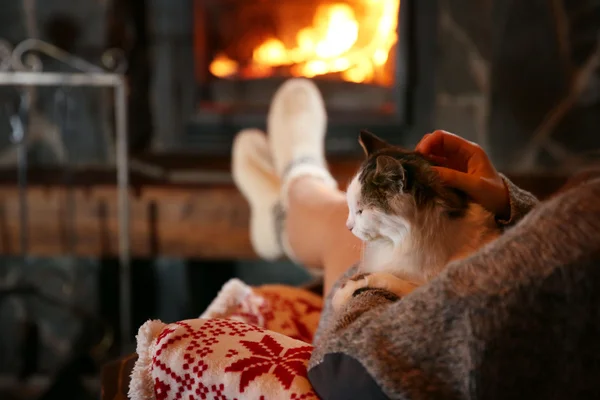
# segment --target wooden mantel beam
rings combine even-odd
[[[131,192],[131,246],[133,255],[137,257],[151,257],[160,255],[195,258],[216,258],[239,259],[255,257],[248,238],[248,227],[249,211],[246,203],[233,186],[198,188],[181,188],[165,186],[145,186]],[[68,254],[84,256],[117,256],[118,250],[117,190],[116,186],[97,186],[68,188],[64,186],[30,187],[27,192],[28,212],[28,253],[40,256],[51,256],[59,254]],[[0,187],[0,254],[20,254],[19,196],[16,187]]]
[[[256,257],[249,242],[248,231],[249,210],[246,202],[232,184],[210,184],[178,185],[155,182],[136,183],[136,179],[132,179],[133,184],[130,192],[131,206],[131,249],[134,257],[171,256],[189,258],[216,259],[251,259]],[[118,256],[118,244],[117,191],[114,183],[88,178],[71,179],[69,187],[58,179],[51,180],[30,179],[27,192],[28,212],[28,253],[38,256],[75,255],[82,256],[107,257]],[[0,172],[0,255],[20,255],[19,191],[14,182],[7,182]],[[555,190],[564,182],[564,177],[548,176],[512,176],[516,182],[543,197]],[[332,169],[341,186],[345,186],[356,166],[355,162],[342,167],[334,165]]]

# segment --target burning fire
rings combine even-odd
[[[295,35],[295,43],[288,47],[281,39],[270,37],[253,49],[251,65],[242,66],[224,54],[219,54],[210,65],[210,72],[217,77],[226,78],[235,76],[250,77],[263,77],[273,75],[276,68],[287,67],[287,71],[293,76],[314,77],[320,75],[335,74],[343,80],[358,83],[377,81],[388,85],[392,82],[386,78],[384,69],[391,51],[397,40],[397,25],[400,0],[358,0],[355,8],[345,3],[331,3],[318,5],[314,15],[312,26],[302,28]],[[357,16],[357,9],[366,10]]]

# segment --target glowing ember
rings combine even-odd
[[[397,41],[397,23],[400,0],[357,0],[355,8],[345,3],[331,3],[319,5],[315,11],[312,26],[304,27],[295,33],[295,43],[287,46],[280,38],[270,37],[253,49],[250,65],[240,66],[238,62],[220,54],[213,60],[209,68],[213,75],[224,78],[239,76],[240,71],[244,71],[243,77],[263,77],[272,75],[275,68],[285,68],[293,76],[311,77],[328,74],[335,74],[342,80],[360,83],[376,81],[389,86],[392,82],[385,70],[391,50]]]

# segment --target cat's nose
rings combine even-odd
[[[346,223],[346,227],[351,231],[353,230],[354,226],[354,222],[350,220],[347,220]]]

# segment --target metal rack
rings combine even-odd
[[[128,349],[132,331],[131,322],[131,280],[130,221],[128,187],[129,188],[126,83],[124,73],[126,66],[125,58],[121,50],[115,49],[107,50],[102,56],[102,67],[97,66],[38,39],[27,39],[13,48],[7,42],[0,40],[0,86],[16,87],[22,90],[21,103],[18,114],[11,121],[13,143],[17,148],[18,179],[20,200],[21,250],[23,257],[27,256],[28,233],[26,228],[28,207],[26,193],[27,187],[26,174],[27,168],[26,147],[27,127],[23,122],[35,95],[35,88],[46,86],[67,87],[92,87],[113,89],[115,135],[117,140],[109,144],[116,156],[111,158],[116,167],[117,174],[118,196],[120,287],[120,311],[121,337],[124,349]],[[64,63],[76,72],[44,72],[42,59],[39,55]]]

